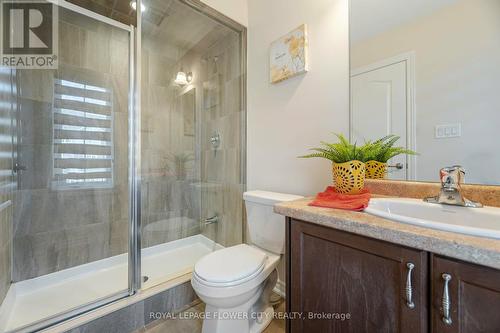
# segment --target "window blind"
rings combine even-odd
[[[15,96],[17,97],[16,70],[0,67],[0,156],[0,211],[11,204],[11,194],[17,187],[17,183],[13,175],[13,167],[14,161],[17,157],[17,154],[14,150],[15,145],[17,145],[17,137],[13,135],[17,126],[15,117],[13,117],[17,107]]]
[[[53,188],[57,189],[72,188],[92,188],[113,187],[113,114],[112,89],[70,80],[56,79],[54,85],[53,124]]]

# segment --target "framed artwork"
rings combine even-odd
[[[273,42],[270,48],[270,83],[277,83],[308,71],[308,49],[307,26],[303,24],[286,35]]]

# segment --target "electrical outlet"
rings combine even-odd
[[[462,133],[461,132],[461,125],[460,123],[456,123],[454,124],[450,124],[436,125],[435,128],[435,138],[438,139],[460,137]]]

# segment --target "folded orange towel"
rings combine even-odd
[[[307,205],[314,206],[330,208],[342,209],[347,210],[360,211],[364,210],[368,205],[371,195],[368,189],[363,189],[361,193],[352,195],[338,193],[334,186],[328,186],[324,192],[318,193],[316,197],[312,202]]]

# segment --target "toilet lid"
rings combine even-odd
[[[207,282],[216,283],[227,283],[245,279],[258,271],[263,269],[267,256],[264,252],[245,244],[238,245],[216,251],[204,257],[197,262],[194,269],[196,275]]]

